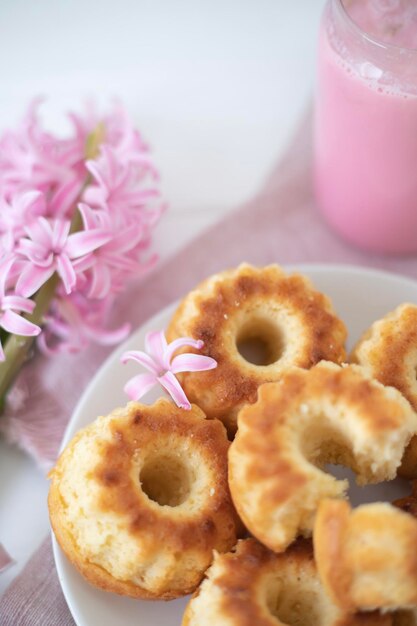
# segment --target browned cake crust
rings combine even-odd
[[[408,609],[397,611],[395,612],[393,620],[393,626],[417,626],[417,607],[412,609]]]
[[[317,566],[323,585],[336,604],[346,610],[368,610],[378,608],[392,611],[403,608],[410,608],[417,603],[417,519],[387,503],[377,503],[360,506],[352,511],[348,503],[344,501],[326,500],[321,503],[316,518],[314,529],[314,549]]]
[[[326,463],[342,464],[354,470],[360,484],[380,482],[394,478],[406,445],[417,429],[417,416],[403,396],[395,389],[386,387],[367,377],[361,368],[353,365],[342,367],[332,363],[322,362],[309,370],[294,369],[286,373],[279,382],[262,385],[259,390],[257,402],[242,409],[238,419],[238,431],[229,451],[229,482],[233,500],[243,521],[252,534],[271,549],[278,552],[282,551],[300,534],[310,536],[318,503],[325,497],[343,498],[349,483],[338,480],[323,470]]]
[[[406,303],[400,306],[380,320],[376,321],[364,334],[356,345],[352,352],[350,361],[361,365],[375,378],[383,384],[395,387],[405,396],[416,411],[417,409],[417,305]],[[407,478],[417,478],[417,439],[414,438],[407,449],[399,473]]]
[[[154,599],[170,599],[193,592],[212,560],[213,549],[223,553],[235,544],[240,524],[231,501],[227,481],[227,452],[229,445],[223,425],[216,420],[206,420],[203,413],[195,405],[190,412],[179,409],[168,400],[160,400],[151,407],[131,402],[126,408],[117,410],[78,433],[63,452],[51,474],[52,481],[48,500],[51,523],[56,537],[63,551],[89,582],[98,587],[124,595]],[[166,484],[173,480],[176,491],[184,489],[184,500],[178,504],[167,501]],[[164,497],[166,503],[160,504],[143,491],[145,480],[155,499]],[[177,466],[170,470],[169,464],[182,462],[187,472],[183,477]],[[169,465],[164,474],[164,463]]]
[[[235,429],[238,410],[245,404],[255,402],[258,387],[263,383],[277,380],[290,365],[308,368],[323,359],[341,363],[345,358],[346,327],[336,315],[329,298],[315,290],[309,279],[298,274],[287,275],[278,265],[256,268],[246,264],[235,269],[222,272],[207,279],[185,297],[174,315],[167,332],[169,341],[181,336],[189,336],[205,341],[202,353],[217,360],[217,368],[207,372],[181,374],[181,382],[189,398],[200,406],[208,416],[221,419],[232,433]],[[256,365],[245,360],[238,351],[237,343],[243,339],[262,338],[270,355],[267,365]]]
[[[217,556],[200,588],[187,606],[183,619],[182,626],[271,626],[290,624],[297,626],[390,626],[393,618],[375,613],[365,615],[349,614],[338,608],[326,594],[320,583],[313,556],[311,542],[301,539],[283,554],[278,555],[273,553],[253,539],[239,541],[233,552]]]

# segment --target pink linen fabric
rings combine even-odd
[[[167,304],[183,295],[207,275],[245,261],[260,265],[276,262],[282,264],[314,262],[348,263],[384,269],[417,278],[417,257],[391,258],[367,254],[352,248],[336,237],[321,219],[314,202],[311,181],[311,118],[309,114],[299,127],[289,148],[256,196],[198,237],[158,268],[143,281],[119,299],[113,317],[114,325],[128,320],[135,328]],[[78,355],[60,355],[50,360],[39,355],[21,371],[5,415],[0,420],[0,427],[4,435],[28,451],[46,468],[54,461],[67,422],[82,392],[109,351],[102,348],[92,347]],[[0,602],[0,623],[4,626],[50,626],[69,626],[74,624],[60,590],[52,558],[49,538],[44,543],[23,572],[11,585]]]

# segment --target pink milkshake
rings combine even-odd
[[[369,250],[388,253],[404,253],[417,252],[417,0],[329,0],[324,13],[320,32],[318,84],[315,115],[315,184],[317,199],[321,210],[335,230],[352,243]]]

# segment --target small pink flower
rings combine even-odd
[[[85,102],[84,113],[83,117],[75,113],[70,113],[69,117],[75,129],[75,134],[74,143],[78,145],[81,150],[84,149],[88,135],[96,128],[99,123],[103,124],[104,134],[104,143],[111,146],[116,152],[119,159],[123,161],[131,161],[142,162],[144,153],[149,151],[147,145],[138,131],[132,124],[131,118],[121,103],[116,100],[113,104],[112,108],[108,114],[100,115],[95,103],[91,101]]]
[[[46,317],[42,333],[38,339],[38,346],[43,353],[50,355],[63,352],[76,353],[87,347],[91,341],[106,346],[112,345],[124,340],[131,330],[130,324],[126,323],[117,328],[110,330],[104,327],[113,302],[111,298],[92,301],[75,291],[69,295],[62,294],[54,300],[49,313]]]
[[[52,275],[56,271],[62,279],[66,292],[71,293],[76,283],[76,275],[72,261],[89,253],[110,240],[111,235],[98,229],[70,234],[70,221],[58,219],[48,221],[45,217],[40,217],[33,223],[25,227],[28,238],[22,238],[16,251],[29,260],[18,279],[15,290],[27,298],[33,295]]]
[[[0,199],[0,241],[1,249],[9,252],[13,251],[18,241],[24,234],[24,230],[26,225],[39,216],[44,214],[46,205],[44,195],[39,191],[33,190],[14,194],[8,202],[4,197]]]
[[[78,207],[82,216],[85,233],[98,229],[109,234],[109,241],[98,248],[88,255],[76,261],[74,265],[77,272],[89,272],[88,297],[102,299],[112,292],[116,292],[126,284],[126,280],[133,274],[139,275],[140,271],[148,269],[147,264],[140,268],[137,260],[128,255],[141,242],[143,235],[143,230],[139,222],[128,225],[117,226],[108,212],[101,210],[94,210],[84,203],[80,203]],[[114,279],[119,276],[119,280]]]
[[[0,180],[3,193],[8,194],[35,188],[45,191],[58,184],[65,182],[71,172],[67,157],[66,141],[61,140],[44,130],[38,117],[38,109],[43,98],[35,98],[30,105],[18,131],[6,131],[0,138]]]
[[[148,157],[143,157],[142,162],[122,161],[118,158],[115,150],[110,145],[103,145],[98,159],[93,161],[87,161],[86,166],[94,180],[94,184],[90,185],[85,192],[83,198],[87,203],[96,206],[106,207],[113,212],[135,211],[145,208],[149,201],[159,197],[159,192],[155,187],[146,185],[149,177],[154,181],[157,177],[156,172]]]
[[[191,338],[179,338],[168,344],[163,331],[152,331],[147,334],[145,340],[145,351],[129,351],[124,353],[121,358],[121,362],[125,363],[129,360],[134,360],[147,369],[149,373],[139,374],[128,381],[124,388],[125,392],[131,400],[138,400],[150,390],[157,382],[165,389],[180,408],[191,409],[191,405],[175,374],[182,372],[193,372],[210,370],[217,367],[217,363],[213,358],[192,353],[180,354],[174,357],[174,353],[180,348],[185,346],[200,350],[204,344],[201,340],[195,340]]]
[[[10,333],[23,336],[37,336],[42,331],[39,327],[26,319],[21,317],[19,313],[32,313],[35,307],[35,302],[13,293],[7,293],[6,288],[6,282],[13,262],[13,258],[3,260],[0,264],[0,327]],[[4,361],[6,358],[0,341],[0,361]]]

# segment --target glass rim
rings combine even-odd
[[[417,46],[415,48],[389,43],[370,34],[361,27],[350,15],[344,3],[344,0],[333,0],[333,3],[337,5],[338,9],[348,22],[351,28],[364,39],[373,45],[377,46],[384,49],[396,51],[398,53],[402,51],[417,54]]]

